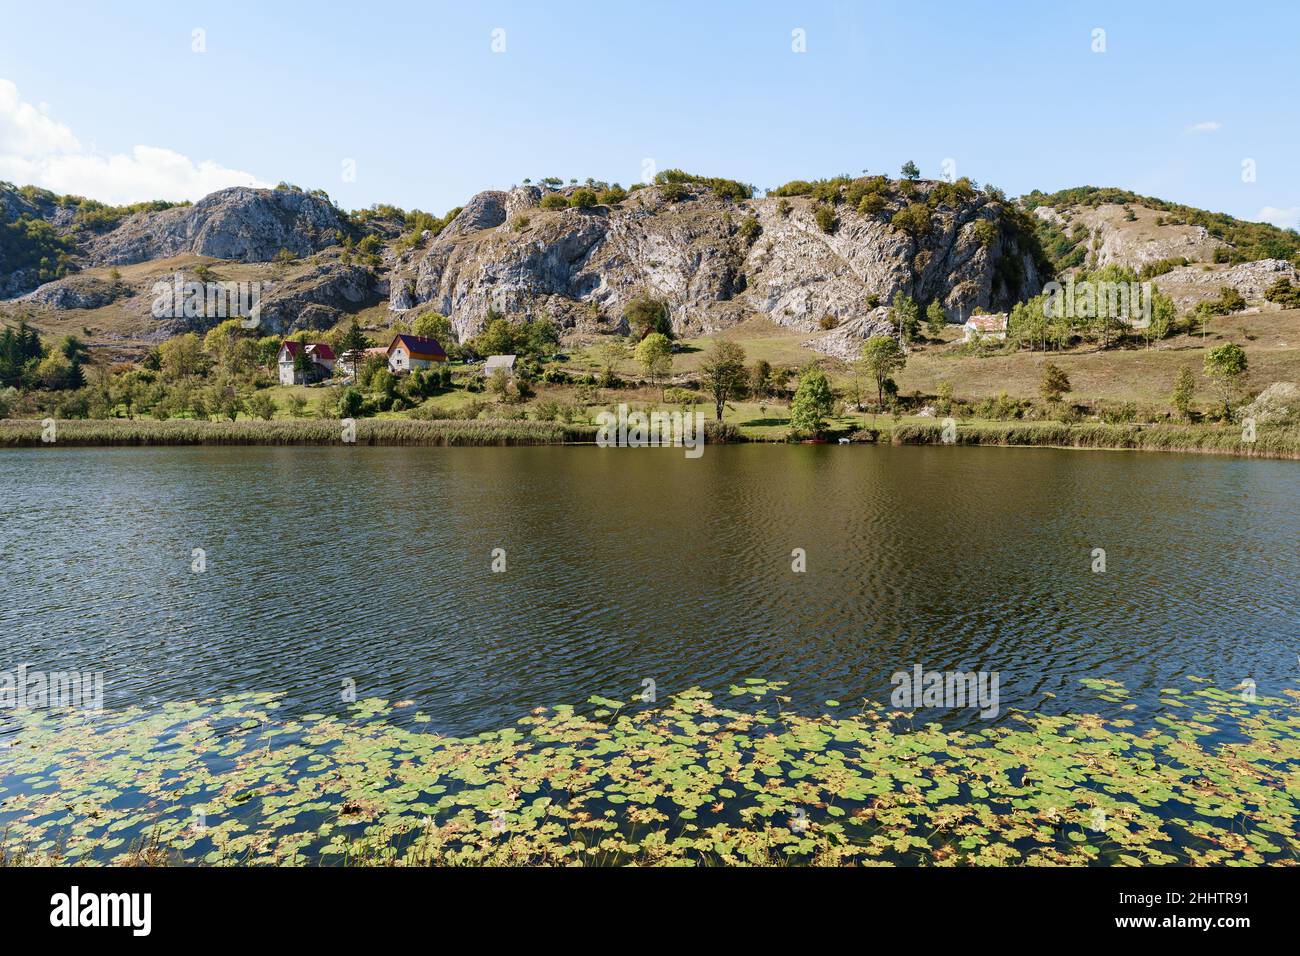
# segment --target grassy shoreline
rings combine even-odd
[[[336,445],[350,443],[369,445],[463,446],[560,444],[595,440],[595,426],[516,420],[466,420],[360,419],[355,424],[355,442],[345,442],[343,422],[329,419],[219,422],[184,419],[162,421],[110,419],[106,420],[60,420],[55,422],[54,446],[249,445]],[[0,422],[0,447],[42,447],[42,422],[13,420]]]
[[[1071,424],[1017,421],[958,426],[954,444],[1085,449],[1154,451],[1228,455],[1241,457],[1300,460],[1300,428],[1261,428],[1254,442],[1243,442],[1240,426],[1190,425],[1155,425],[1088,423]],[[891,437],[893,444],[943,444],[940,423],[928,424],[903,423],[893,427]]]
[[[1261,428],[1254,443],[1243,442],[1240,427],[1213,425],[1157,425],[1017,421],[958,424],[954,445],[1155,451],[1228,455],[1242,457],[1300,460],[1300,428]],[[343,423],[329,419],[217,422],[186,419],[161,420],[57,420],[54,445],[86,447],[188,445],[343,445]],[[502,446],[588,444],[595,442],[597,426],[528,420],[422,420],[387,418],[357,420],[354,444],[382,446]],[[944,444],[940,422],[902,422],[856,431],[854,440],[903,445]],[[41,421],[32,420],[0,420],[0,448],[43,447]],[[747,435],[742,427],[737,441],[785,443],[770,436]]]

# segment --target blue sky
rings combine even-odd
[[[1300,111],[1295,93],[1295,43],[1300,31],[1300,6],[1293,3],[970,2],[338,3],[21,3],[5,0],[0,38],[0,177],[111,200],[191,194],[244,178],[322,188],[349,209],[384,202],[442,212],[480,190],[547,176],[635,181],[645,161],[772,187],[788,180],[862,171],[895,173],[907,158],[935,177],[950,157],[958,173],[1016,194],[1083,184],[1115,185],[1240,216],[1295,225],[1300,209]],[[795,29],[806,31],[806,53],[792,51]],[[1105,52],[1093,52],[1096,28],[1105,30]],[[493,52],[493,30],[504,30],[504,52]],[[1255,181],[1243,182],[1244,160],[1254,160]],[[195,29],[203,30],[205,52],[193,52]],[[345,180],[343,163],[355,160],[355,181]]]

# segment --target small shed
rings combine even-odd
[[[969,342],[976,339],[991,339],[1000,340],[1006,338],[1008,317],[1004,312],[996,314],[973,315],[963,324],[964,336],[964,341]]]

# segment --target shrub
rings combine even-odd
[[[582,188],[574,191],[569,200],[569,205],[576,208],[590,208],[598,205],[598,197],[593,191],[589,189]]]
[[[549,193],[540,200],[539,207],[545,210],[555,210],[568,208],[569,202],[564,195],[557,193]]]
[[[620,203],[625,200],[628,194],[619,184],[615,183],[600,194],[599,199],[601,204],[612,206]]]
[[[814,216],[817,224],[821,231],[825,233],[830,234],[834,232],[838,224],[838,219],[831,205],[824,203],[820,203],[815,207]]]
[[[250,416],[270,421],[274,416],[276,409],[276,404],[270,396],[263,392],[257,392],[246,401],[246,410]]]
[[[680,183],[674,182],[665,183],[661,188],[661,194],[669,202],[678,202],[688,197],[689,193],[685,186]]]

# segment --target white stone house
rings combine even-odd
[[[329,345],[325,343],[311,343],[305,344],[294,341],[287,341],[282,344],[277,360],[280,383],[285,385],[304,384],[322,380],[332,375],[336,358]],[[311,365],[305,372],[298,369],[297,357],[304,346]]]
[[[1007,333],[1008,316],[1004,313],[996,314],[973,315],[962,326],[964,333],[964,341],[969,342],[978,339],[1005,340]]]

